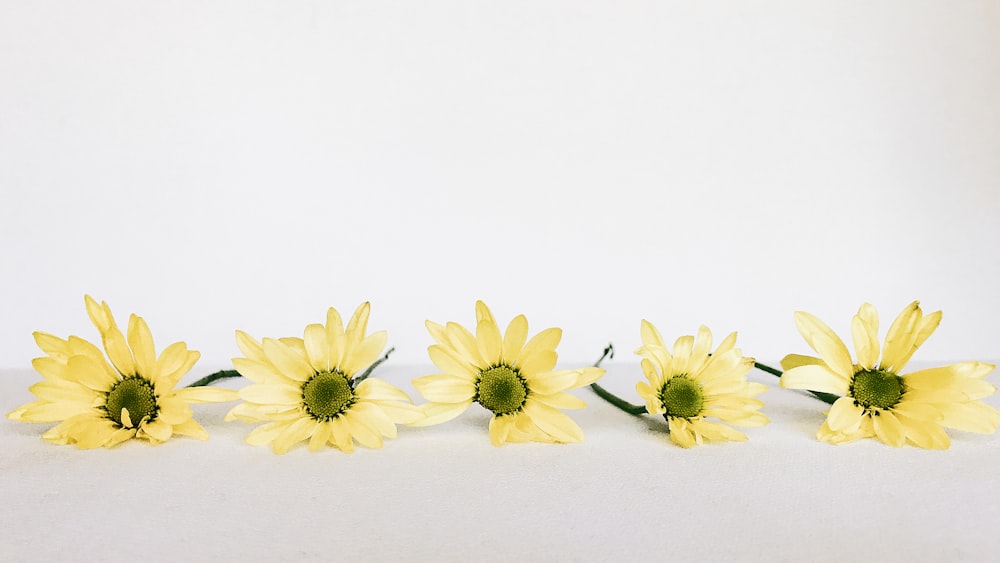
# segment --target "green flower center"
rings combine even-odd
[[[704,398],[701,386],[683,374],[674,376],[663,384],[659,394],[663,406],[666,411],[665,417],[691,418],[699,415],[702,411],[704,404]]]
[[[507,365],[498,365],[482,370],[476,384],[476,393],[475,400],[483,406],[498,415],[512,414],[520,411],[524,404],[529,392],[525,381],[520,375],[517,369]]]
[[[336,418],[348,409],[355,401],[355,396],[348,377],[339,371],[317,373],[302,386],[302,399],[305,410],[316,420],[324,421]]]
[[[109,418],[120,426],[124,426],[122,419],[122,409],[127,409],[131,427],[137,427],[144,419],[153,420],[157,417],[158,409],[154,385],[139,375],[125,378],[115,383],[107,394],[105,404],[105,409]]]
[[[872,371],[863,369],[854,374],[849,389],[849,395],[855,399],[855,403],[868,409],[872,408],[889,409],[897,404],[905,390],[902,378],[889,371],[877,369]]]

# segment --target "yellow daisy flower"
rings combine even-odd
[[[410,426],[430,426],[456,418],[475,401],[493,413],[489,428],[491,441],[495,446],[507,442],[578,442],[583,440],[583,432],[573,420],[558,410],[585,408],[586,402],[563,391],[588,385],[601,377],[605,370],[597,368],[553,371],[557,360],[556,348],[561,338],[561,329],[548,328],[528,340],[528,323],[524,315],[517,316],[510,322],[503,336],[491,312],[481,300],[476,303],[477,323],[475,336],[456,322],[442,326],[427,320],[426,326],[437,344],[428,347],[430,358],[443,373],[415,378],[412,385],[430,402],[420,406],[426,417]]]
[[[283,454],[297,443],[308,439],[309,450],[316,451],[328,444],[348,453],[354,452],[354,440],[369,448],[381,448],[384,437],[396,438],[396,424],[414,422],[422,416],[405,392],[382,380],[361,374],[364,369],[375,364],[386,344],[387,336],[385,330],[366,336],[371,304],[366,302],[358,307],[345,329],[340,314],[332,307],[328,310],[326,324],[310,324],[305,329],[303,338],[263,339],[260,343],[242,331],[236,332],[237,344],[245,357],[233,359],[234,368],[254,383],[240,390],[239,397],[244,400],[227,414],[226,419],[266,423],[255,428],[245,439],[251,445],[271,444],[274,453]]]
[[[1000,425],[1000,412],[977,400],[992,394],[997,388],[981,379],[994,369],[993,365],[976,362],[965,362],[903,374],[902,370],[917,349],[937,328],[942,316],[940,311],[924,316],[916,300],[904,309],[890,326],[880,353],[878,313],[872,305],[864,303],[852,320],[852,334],[858,362],[853,362],[847,346],[827,325],[809,313],[795,312],[795,322],[799,331],[819,357],[788,355],[781,361],[785,372],[780,379],[783,387],[832,393],[843,396],[834,402],[816,436],[823,441],[838,444],[873,436],[890,446],[901,447],[908,441],[922,448],[947,449],[950,440],[942,427],[992,434]]]
[[[35,342],[47,356],[34,359],[32,364],[44,380],[28,388],[39,400],[22,406],[7,414],[9,419],[27,422],[62,422],[43,434],[43,438],[56,444],[73,444],[82,449],[114,446],[131,438],[143,439],[157,445],[177,434],[204,440],[209,436],[202,426],[193,420],[190,404],[228,401],[236,399],[235,391],[211,387],[173,389],[201,356],[198,352],[188,350],[183,341],[169,345],[157,358],[152,335],[144,320],[134,314],[130,316],[127,339],[118,328],[107,304],[84,296],[88,315],[101,334],[103,346],[111,365],[98,348],[85,340],[71,335],[67,340],[41,332],[34,333]]]
[[[767,386],[747,380],[746,375],[754,366],[754,359],[742,356],[740,349],[735,348],[736,333],[730,334],[711,354],[712,334],[706,326],[700,326],[697,336],[682,336],[676,340],[671,354],[659,332],[649,321],[643,320],[641,324],[642,346],[636,352],[642,356],[641,366],[648,382],[638,382],[635,389],[645,401],[648,414],[662,414],[667,421],[671,440],[684,448],[702,444],[705,440],[726,441],[746,441],[746,435],[726,425],[708,421],[709,416],[726,423],[747,427],[759,427],[768,423],[769,419],[758,411],[764,403],[753,397],[767,390]]]

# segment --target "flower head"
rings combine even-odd
[[[864,303],[852,320],[851,330],[858,361],[853,361],[846,345],[827,325],[809,313],[796,312],[795,320],[798,330],[820,357],[788,355],[781,361],[785,372],[780,380],[783,387],[825,392],[844,395],[833,404],[817,436],[822,441],[838,444],[873,436],[889,445],[900,447],[908,441],[922,448],[946,449],[950,441],[942,427],[947,427],[982,433],[993,433],[1000,425],[1000,412],[978,400],[995,392],[996,388],[981,379],[993,370],[993,365],[977,362],[965,362],[903,374],[902,370],[917,349],[934,332],[941,320],[941,311],[924,316],[916,300],[903,310],[891,325],[881,348],[878,337],[879,320],[875,307]]]
[[[354,451],[354,440],[369,448],[381,448],[384,437],[396,438],[396,424],[412,422],[420,418],[420,414],[405,392],[380,379],[356,377],[380,357],[387,340],[386,331],[366,335],[371,304],[366,302],[359,306],[345,328],[336,309],[328,309],[326,324],[310,324],[305,329],[303,338],[264,339],[259,343],[245,332],[237,331],[237,343],[245,357],[233,359],[234,368],[254,383],[240,390],[239,397],[244,400],[227,414],[226,419],[266,423],[255,428],[245,440],[252,445],[271,444],[274,453],[284,453],[297,443],[308,439],[310,450],[315,451],[328,444],[349,453]]]
[[[556,348],[561,338],[561,329],[548,328],[528,340],[528,323],[524,315],[517,316],[510,322],[502,336],[498,325],[487,306],[479,300],[476,304],[477,322],[475,335],[457,323],[448,323],[444,326],[428,321],[426,325],[436,343],[428,348],[431,360],[443,373],[416,378],[412,385],[430,402],[421,406],[426,417],[412,425],[425,426],[445,422],[458,416],[475,402],[493,413],[489,432],[492,443],[535,441],[544,442],[578,442],[583,440],[583,432],[575,422],[558,409],[584,408],[587,403],[565,391],[593,383],[605,373],[603,369],[593,368],[553,371],[557,360]]]
[[[707,420],[710,416],[726,423],[747,427],[758,427],[768,423],[769,419],[758,411],[764,404],[754,396],[766,391],[766,386],[747,380],[746,375],[754,365],[754,359],[742,356],[740,349],[735,348],[736,333],[730,334],[711,354],[712,334],[706,326],[699,327],[698,336],[683,336],[677,339],[671,354],[658,331],[650,322],[643,320],[641,326],[642,346],[636,352],[642,356],[641,366],[648,382],[638,382],[635,389],[645,399],[647,412],[664,416],[668,423],[671,440],[684,448],[702,444],[704,440],[729,441],[745,441],[746,435],[728,426]]]
[[[162,443],[176,434],[207,440],[208,434],[192,417],[191,403],[217,402],[235,400],[235,391],[211,387],[173,389],[195,363],[201,354],[188,350],[183,341],[169,345],[157,358],[151,332],[143,319],[133,314],[129,319],[127,340],[118,327],[107,304],[85,296],[86,307],[90,318],[99,331],[107,358],[90,342],[74,336],[64,339],[41,332],[34,333],[35,340],[46,356],[34,359],[33,366],[44,379],[28,388],[39,400],[22,406],[7,415],[10,419],[28,422],[62,422],[43,434],[43,438],[56,444],[73,444],[82,449],[114,446],[131,438],[145,439],[152,444]]]

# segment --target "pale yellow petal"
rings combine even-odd
[[[694,342],[694,337],[689,335],[679,337],[675,342],[673,349],[673,365],[672,369],[674,375],[681,374],[690,374],[689,365]]]
[[[306,362],[304,358],[294,351],[286,344],[274,339],[266,338],[263,341],[263,349],[268,359],[276,368],[281,373],[287,377],[296,381],[305,382],[317,372]]]
[[[433,345],[428,348],[428,354],[431,360],[439,369],[445,373],[466,378],[473,381],[479,376],[479,369],[470,364],[467,360],[459,357],[449,348],[439,345]]]
[[[351,412],[357,417],[366,423],[370,427],[384,436],[390,438],[395,438],[397,435],[397,431],[392,419],[385,414],[377,404],[368,402],[358,402],[351,408]]]
[[[482,320],[477,324],[476,333],[476,337],[477,345],[480,355],[485,363],[489,365],[496,365],[500,363],[502,355],[503,345],[503,341],[497,325],[494,320],[491,318]]]
[[[329,307],[327,314],[325,329],[329,360],[331,366],[341,365],[343,358],[346,344],[345,333],[341,316],[335,308]]]
[[[861,423],[864,411],[861,407],[855,405],[854,399],[850,397],[842,397],[832,404],[827,420],[827,423],[833,432],[844,432],[849,433],[856,429]]]
[[[521,356],[518,366],[521,372],[525,377],[529,377],[538,374],[551,371],[555,368],[558,358],[557,352],[546,350],[539,350],[529,355],[527,354]]]
[[[809,365],[826,365],[821,359],[809,356],[794,354],[788,354],[781,360],[780,364],[783,370],[789,370],[798,367]]]
[[[459,403],[426,403],[418,406],[424,417],[407,425],[417,427],[430,426],[446,422],[455,418],[462,414],[472,404],[471,400]]]
[[[344,354],[345,358],[353,352],[360,344],[366,335],[368,322],[370,314],[370,302],[363,302],[356,310],[349,321],[345,331],[345,345]]]
[[[530,374],[526,373],[522,373],[531,391],[543,394],[550,394],[574,388],[579,378],[578,372],[574,370],[562,370],[558,371]]]
[[[876,436],[879,440],[888,445],[895,447],[901,447],[905,444],[906,434],[902,425],[892,412],[887,410],[881,410],[872,420]]]
[[[240,330],[235,331],[237,344],[243,355],[250,359],[261,362],[266,362],[266,357],[260,343],[247,333]]]
[[[279,454],[283,454],[287,452],[296,444],[304,440],[314,432],[318,424],[316,420],[308,417],[302,417],[293,421],[284,428],[274,439],[271,443],[274,453]]]
[[[523,406],[524,411],[539,428],[560,442],[570,443],[583,441],[584,437],[582,429],[568,416],[557,410],[542,403],[533,400],[529,397]]]
[[[449,344],[446,348],[450,349],[455,357],[478,368],[484,368],[489,365],[481,356],[475,336],[463,326],[457,323],[450,322],[446,324],[445,329]]]
[[[825,366],[821,365],[803,365],[784,372],[780,379],[780,385],[786,388],[801,389],[831,393],[839,395],[846,395],[849,391],[850,382]]]
[[[362,399],[375,401],[386,400],[402,401],[411,402],[410,397],[403,391],[397,387],[378,378],[370,377],[363,381],[356,387],[355,392],[358,397]]]
[[[698,374],[705,366],[709,360],[712,343],[712,335],[708,327],[701,325],[696,336],[694,345],[689,362],[688,371],[689,374]]]
[[[317,425],[310,438],[308,447],[310,451],[319,451],[330,440],[332,433],[332,423],[329,421],[324,421]]]
[[[309,324],[304,330],[303,340],[309,362],[313,369],[317,372],[327,372],[331,370],[330,355],[330,347],[327,341],[327,336],[325,327],[320,324]]]
[[[550,351],[554,353],[561,339],[562,334],[562,330],[558,328],[549,328],[540,332],[529,340],[524,346],[519,357],[523,359],[528,357],[540,351]]]
[[[503,340],[502,362],[515,363],[520,356],[521,351],[527,339],[528,331],[528,321],[524,315],[519,315],[510,321],[506,329]]]
[[[665,343],[660,333],[654,325],[650,321],[643,319],[640,326],[640,335],[643,346],[655,346],[663,348],[666,348]]]
[[[253,384],[238,390],[239,398],[250,402],[268,405],[297,405],[302,403],[302,391],[291,386],[278,384]]]
[[[561,392],[559,393],[545,395],[541,394],[533,394],[532,399],[541,402],[551,407],[559,409],[581,409],[586,407],[587,403],[581,399],[568,393]]]
[[[180,389],[175,392],[174,397],[188,403],[213,403],[233,401],[240,399],[238,391],[229,389],[207,386],[201,386],[197,387],[187,387]],[[288,388],[286,385],[282,387]]]
[[[105,365],[96,361],[89,357],[80,355],[70,357],[67,363],[66,372],[69,379],[76,381],[98,392],[108,392],[111,388],[119,379],[114,373],[107,369]]]
[[[477,324],[485,320],[492,322],[496,325],[495,319],[492,313],[485,303],[478,299],[475,305],[476,312]]]
[[[345,356],[340,366],[345,373],[352,377],[371,365],[381,356],[387,342],[387,332],[383,330],[373,333],[364,339],[353,349],[349,355]]]
[[[812,349],[817,352],[831,370],[844,377],[850,377],[853,373],[853,363],[849,351],[840,338],[824,323],[818,318],[806,312],[798,311],[794,316],[797,329]]]
[[[499,446],[506,442],[509,435],[515,424],[515,419],[511,416],[495,416],[490,420],[489,427],[489,432],[491,443],[495,446]]]
[[[894,368],[897,372],[901,371],[916,351],[933,333],[940,324],[942,317],[942,312],[938,311],[928,315],[921,317],[916,326],[912,342],[908,351],[904,352],[896,362]]]
[[[173,426],[173,433],[177,435],[182,435],[191,437],[200,440],[206,440],[210,438],[206,430],[197,422],[193,420],[186,420],[188,421]]]
[[[128,343],[131,348],[137,371],[141,375],[150,379],[154,378],[156,374],[156,357],[154,340],[146,322],[139,316],[132,314],[129,319],[128,330]]]
[[[905,357],[909,357],[912,353],[913,343],[915,339],[915,330],[922,316],[918,301],[914,301],[907,306],[896,318],[887,332],[880,367],[887,370],[899,372],[903,365],[901,361]]]
[[[345,414],[340,417],[346,421],[352,435],[359,443],[368,448],[377,449],[382,447],[383,443],[382,434],[367,421],[363,416],[359,416],[354,409],[350,409]]]
[[[412,385],[428,401],[440,403],[458,403],[472,400],[476,393],[476,385],[467,379],[449,375],[430,375],[416,378],[412,381]]]

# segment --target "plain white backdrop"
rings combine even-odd
[[[807,350],[791,323],[794,309],[810,310],[846,336],[850,317],[866,299],[880,308],[884,327],[910,299],[945,312],[944,323],[915,360],[997,358],[996,320],[1000,315],[1000,3],[992,1],[764,2],[563,1],[123,2],[1,2],[0,12],[0,368],[26,368],[37,353],[30,335],[35,330],[97,338],[83,311],[83,293],[107,300],[123,324],[133,310],[149,321],[160,348],[179,339],[204,353],[199,371],[224,366],[238,353],[232,335],[237,327],[259,336],[297,335],[333,304],[347,315],[362,300],[373,301],[372,329],[387,328],[399,362],[426,363],[424,320],[472,322],[474,299],[486,299],[502,322],[523,311],[535,329],[563,326],[562,358],[568,362],[592,360],[610,339],[626,352],[637,344],[639,319],[648,317],[668,336],[691,333],[704,322],[719,335],[738,329],[745,353],[767,360]]]

